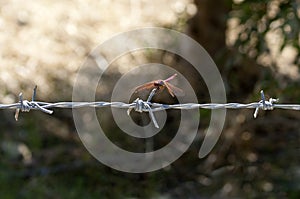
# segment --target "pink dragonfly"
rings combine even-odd
[[[139,86],[134,89],[135,91],[135,93],[145,90],[153,90],[155,87],[159,93],[160,92],[167,88],[167,90],[172,97],[176,96],[175,95],[179,96],[183,96],[184,94],[183,90],[175,86],[170,83],[168,83],[178,75],[176,74],[175,74],[164,80],[156,80],[149,82],[146,83]]]

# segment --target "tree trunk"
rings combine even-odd
[[[231,0],[194,0],[198,10],[197,14],[189,21],[189,31],[190,35],[202,45],[214,59],[217,54],[218,52],[226,47],[225,39],[226,27],[226,22],[228,14],[231,8],[232,2]]]

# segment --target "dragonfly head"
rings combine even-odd
[[[163,80],[159,80],[154,82],[154,86],[157,87],[158,90],[165,86],[165,82]]]
[[[159,80],[155,82],[154,85],[157,86],[164,86],[165,84],[163,80]]]

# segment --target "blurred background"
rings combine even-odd
[[[259,90],[263,89],[271,97],[279,98],[282,103],[300,103],[300,75],[299,71],[300,57],[300,2],[296,0],[156,0],[126,0],[122,1],[110,0],[64,0],[56,1],[44,0],[10,1],[0,0],[0,104],[18,102],[18,93],[23,92],[25,98],[30,99],[33,87],[38,84],[37,99],[41,101],[71,101],[73,85],[76,73],[93,48],[118,33],[142,27],[156,26],[168,28],[185,33],[200,43],[209,53],[219,68],[225,83],[228,101],[246,103],[260,100]],[[70,109],[55,109],[53,116],[39,112],[21,113],[18,123],[14,119],[14,110],[0,110],[0,198],[189,198],[300,198],[300,111],[275,110],[271,112],[260,112],[258,119],[253,119],[253,110],[228,110],[225,127],[219,140],[211,153],[203,159],[198,159],[198,152],[204,137],[203,133],[209,122],[210,110],[200,110],[201,122],[197,138],[186,153],[171,165],[161,170],[143,174],[133,174],[120,172],[109,168],[95,160],[84,147],[77,134]],[[101,89],[97,95],[102,99],[109,99],[115,81],[129,70],[131,65],[152,62],[157,62],[173,66],[188,78],[196,92],[200,103],[210,101],[206,86],[182,58],[167,52],[156,51],[148,53],[136,52],[126,55],[131,58],[117,60],[109,71],[105,73],[107,88]],[[110,118],[103,118],[107,129],[106,133],[113,141],[130,147],[132,143],[129,136],[125,138],[111,122]],[[174,135],[165,134],[154,141],[164,146]]]

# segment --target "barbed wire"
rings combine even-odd
[[[300,110],[300,104],[274,104],[278,102],[278,99],[271,98],[268,100],[265,99],[264,91],[261,91],[261,99],[259,102],[255,102],[246,104],[236,103],[227,103],[223,104],[219,103],[209,103],[199,104],[195,103],[175,104],[170,105],[168,104],[152,103],[151,100],[155,94],[157,90],[156,88],[152,90],[147,100],[145,101],[138,98],[131,103],[117,102],[105,102],[101,101],[95,102],[54,102],[56,103],[47,102],[35,101],[36,95],[37,86],[33,89],[33,93],[31,101],[25,100],[23,99],[23,95],[21,92],[19,95],[19,102],[11,104],[0,104],[0,109],[16,109],[15,118],[18,121],[19,112],[28,112],[31,110],[38,110],[44,112],[51,115],[54,111],[49,109],[54,108],[76,108],[91,107],[98,108],[105,107],[120,108],[127,109],[128,116],[132,110],[142,113],[143,112],[149,112],[149,115],[156,128],[159,128],[158,124],[153,113],[159,111],[170,109],[183,109],[187,110],[192,109],[249,109],[255,109],[254,118],[256,118],[258,114],[259,109],[264,110],[272,110],[276,108],[283,109],[296,110]]]

